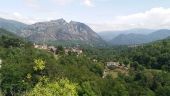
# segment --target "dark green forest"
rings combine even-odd
[[[65,54],[63,47],[58,48],[59,53],[55,54],[46,50],[35,49],[32,43],[28,42],[23,39],[16,36],[12,34],[0,34],[0,58],[2,62],[0,69],[0,95],[5,96],[170,96],[170,39],[167,39],[131,48],[124,46],[101,48],[95,48],[89,47],[83,48],[83,54],[78,55],[70,51],[69,54]],[[108,74],[105,78],[102,78],[106,63],[110,61],[119,62],[124,65],[128,67],[127,74],[119,72],[117,77],[115,78]],[[2,33],[6,30],[0,30]],[[114,69],[110,70],[114,72]]]

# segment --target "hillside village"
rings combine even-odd
[[[118,73],[122,73],[125,74],[127,73],[129,68],[123,64],[121,64],[118,62],[113,62],[109,61],[111,62],[106,62],[105,65],[105,67],[103,71],[103,75],[102,78],[105,78],[106,76],[115,74],[117,75],[112,78],[116,78]],[[35,44],[34,42],[34,48],[43,50],[47,50],[49,52],[53,52],[51,53],[57,54],[58,52],[58,51],[57,47],[53,46],[49,46],[45,44],[39,45],[41,44]],[[78,56],[83,53],[83,50],[77,47],[73,47],[69,48],[64,47],[64,50],[65,54],[69,54],[69,52],[72,52],[77,54],[77,56]],[[93,60],[93,62],[97,62],[97,60]]]
[[[57,47],[53,46],[49,46],[46,44],[41,44],[43,45],[37,44],[34,43],[34,48],[39,49],[46,50],[55,54],[59,53],[58,52],[58,51]],[[70,52],[77,53],[77,55],[79,55],[83,53],[83,50],[77,47],[68,47],[70,48],[64,47],[64,51],[66,55],[67,54]]]

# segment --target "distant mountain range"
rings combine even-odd
[[[23,37],[28,40],[37,43],[46,43],[55,45],[59,44],[78,45],[82,44],[85,45],[87,44],[91,46],[103,46],[107,45],[106,42],[107,42],[112,45],[128,45],[139,44],[148,43],[153,41],[167,38],[170,34],[170,30],[165,29],[154,31],[156,30],[144,29],[134,29],[122,31],[117,31],[103,32],[97,33],[93,31],[90,27],[83,23],[73,21],[69,22],[67,22],[63,19],[54,20],[45,22],[40,22],[30,25],[25,24],[17,21],[12,20],[8,20],[1,18],[0,19],[0,28],[2,28],[8,31],[10,31],[17,35],[21,37]]]
[[[103,39],[107,41],[109,41],[121,34],[128,34],[132,33],[139,34],[148,34],[153,32],[156,30],[149,29],[145,29],[137,28],[135,29],[126,30],[120,31],[105,31],[97,33],[103,38],[101,39]]]
[[[158,40],[164,39],[170,36],[170,30],[166,29],[161,29],[163,30],[158,30],[149,34],[137,34],[133,33],[127,34],[121,34],[109,41],[110,44],[115,45],[127,45],[140,44],[147,43]]]
[[[38,43],[50,43],[55,44],[59,42],[66,43],[66,42],[70,44],[70,43],[79,44],[87,44],[92,46],[94,45],[105,46],[106,44],[104,40],[96,33],[89,27],[83,23],[72,21],[68,23],[63,19],[54,20],[46,22],[39,22],[31,25],[27,25],[16,21],[3,19],[0,19],[0,28],[3,28],[14,33],[31,41]]]

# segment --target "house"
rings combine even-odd
[[[84,52],[80,49],[76,48],[72,48],[72,51],[78,54],[79,55],[83,53]]]
[[[48,46],[46,44],[40,45],[34,43],[34,48],[47,50],[48,48]]]
[[[53,46],[49,46],[48,49],[48,51],[53,52],[55,55],[57,52],[57,48]]]
[[[127,47],[132,48],[139,47],[139,46],[143,47],[143,44],[133,44],[135,45],[130,45]]]
[[[97,62],[97,60],[95,59],[93,59],[93,62]]]
[[[107,62],[106,65],[107,68],[110,69],[118,68],[120,66],[119,62]]]
[[[114,66],[118,67],[120,65],[119,62],[107,62],[107,66]]]
[[[64,48],[65,54],[69,54],[67,53],[72,51],[68,48]]]
[[[52,52],[56,54],[57,52],[57,48],[53,46],[47,46],[46,44],[40,45],[34,43],[34,48],[48,50],[50,52]],[[68,54],[70,52],[77,53],[77,55],[79,55],[83,53],[83,51],[81,49],[73,47],[74,48],[64,48],[65,54]]]
[[[79,55],[83,53],[83,51],[81,49],[77,48],[65,48],[64,51],[65,49],[65,54],[69,54],[67,53],[70,52],[77,53]]]
[[[129,69],[126,65],[122,64],[121,64],[118,62],[107,62],[105,67],[108,69],[112,70],[118,68],[119,69],[128,70]]]

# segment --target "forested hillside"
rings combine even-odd
[[[170,66],[169,64],[170,60],[169,62],[170,57],[169,52],[170,54],[170,39],[163,39],[165,40],[156,41],[158,42],[153,42],[149,44],[142,45],[137,47],[127,49],[127,51],[121,52],[120,56],[118,57],[123,57],[122,59],[123,61],[126,60],[126,62],[132,63],[136,63],[135,64],[143,66],[149,69],[152,68],[152,69],[156,69],[170,71]]]
[[[146,45],[132,48],[124,47],[124,46],[112,48],[84,48],[83,53],[79,55],[73,52],[65,53],[63,47],[58,46],[58,50],[57,54],[55,54],[46,50],[39,49],[35,49],[31,43],[27,42],[22,39],[19,39],[14,36],[2,35],[0,38],[0,58],[2,62],[0,69],[0,78],[1,88],[0,95],[5,96],[69,96],[169,96],[170,92],[170,83],[169,62],[170,58],[169,54],[170,50],[170,40],[160,41]],[[113,61],[118,62],[118,61],[128,67],[127,74],[123,74],[122,72],[118,72],[118,76],[114,79],[111,74],[103,78],[103,72],[106,67],[106,62],[110,62],[108,61]],[[112,69],[109,71],[113,71],[116,69]],[[122,71],[125,69],[118,69]]]
[[[0,29],[0,36],[5,35],[5,36],[9,36],[18,37],[12,33],[1,28]]]
[[[0,51],[0,58],[2,61],[0,72],[1,72],[1,79],[0,77],[1,85],[2,95],[11,96],[23,96],[21,95],[28,96],[40,96],[44,96],[44,94],[47,94],[47,96],[60,96],[68,96],[68,94],[71,94],[71,96],[90,94],[95,94],[93,95],[101,94],[98,88],[98,84],[96,84],[95,83],[95,81],[102,80],[102,77],[101,79],[103,65],[99,63],[95,62],[93,62],[86,57],[87,56],[82,55],[78,57],[75,53],[69,53],[69,55],[67,55],[63,52],[62,48],[58,55],[54,56],[54,54],[49,52],[45,50],[34,49],[32,44],[28,43],[27,43],[21,39],[17,39],[14,37],[6,36],[4,35],[0,37],[0,44],[1,42]],[[91,84],[93,84],[94,82],[95,86],[93,91]],[[45,85],[48,88],[42,89]],[[54,88],[53,93],[51,88]],[[54,91],[57,90],[59,91]]]
[[[124,83],[120,83],[127,87],[124,89],[128,90],[128,94],[128,95],[133,96],[169,96],[170,85],[169,80],[170,82],[170,75],[169,70],[170,72],[170,67],[169,62],[170,58],[169,53],[170,55],[170,48],[169,50],[170,44],[170,40],[168,37],[167,39],[158,41],[143,45],[139,46],[130,47],[126,46],[122,46],[116,47],[109,49],[99,49],[87,50],[87,55],[91,56],[92,58],[102,62],[113,61],[120,62],[120,63],[130,67],[129,74],[128,76],[122,75],[118,76],[119,80],[123,80]],[[112,96],[119,96],[117,95],[109,95]]]

